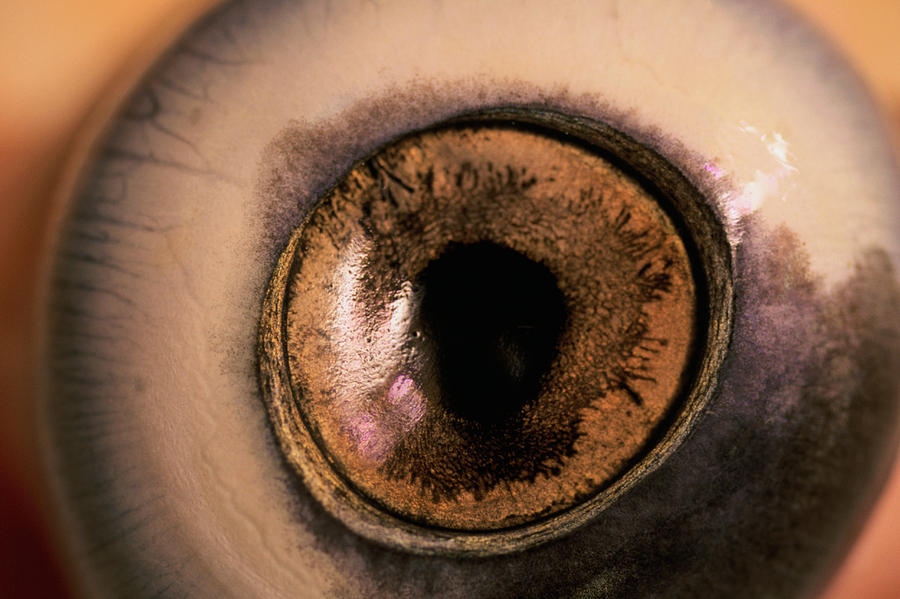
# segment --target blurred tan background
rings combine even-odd
[[[131,3],[108,0],[0,0],[0,319],[0,553],[0,597],[66,597],[66,569],[54,552],[53,526],[46,503],[36,456],[30,367],[34,354],[35,291],[39,285],[37,270],[48,225],[60,200],[70,187],[78,165],[111,111],[143,70],[212,0],[146,0]],[[855,64],[881,106],[893,131],[896,148],[900,146],[900,0],[787,0],[835,41]],[[850,556],[830,586],[825,599],[900,599],[900,469],[899,465]]]

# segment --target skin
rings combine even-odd
[[[35,351],[33,326],[43,244],[61,199],[65,197],[77,168],[109,113],[145,66],[206,6],[204,2],[184,3],[156,0],[129,7],[103,0],[83,0],[77,4],[52,2],[37,6],[17,0],[8,0],[0,11],[0,101],[6,109],[0,116],[0,212],[0,309],[5,325],[0,333],[0,507],[5,532],[0,538],[0,587],[17,590],[19,596],[67,596],[67,567],[56,551],[55,524],[46,500],[37,457],[29,364]],[[838,2],[793,1],[849,51],[887,112],[893,114],[894,132],[900,131],[900,77],[893,67],[900,52],[889,31],[900,19],[900,9],[886,0],[868,2],[866,10],[854,5],[852,14]],[[855,547],[824,597],[828,599],[856,597],[893,597],[900,586],[900,576],[892,566],[900,556],[900,468],[896,470]]]

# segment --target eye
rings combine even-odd
[[[60,227],[48,303],[46,423],[51,464],[73,552],[91,596],[688,596],[805,597],[821,585],[872,492],[894,429],[900,351],[896,173],[876,118],[852,77],[808,31],[778,9],[737,3],[585,6],[310,3],[300,6],[272,1],[228,6],[211,16],[164,59],[125,106]]]
[[[708,373],[719,365],[730,326],[730,278],[727,246],[701,196],[659,157],[608,128],[533,110],[494,110],[414,134],[389,145],[353,168],[309,213],[282,253],[267,291],[261,320],[259,359],[264,398],[284,454],[326,506],[342,506],[350,526],[407,550],[504,553],[560,535],[591,518],[638,477],[638,471],[671,450],[710,392]],[[625,159],[640,165],[660,186],[630,176]]]

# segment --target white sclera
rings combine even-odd
[[[644,2],[310,2],[303,4],[260,2],[224,13],[187,43],[195,53],[174,53],[150,79],[162,110],[152,122],[123,122],[110,139],[114,148],[145,156],[142,161],[99,155],[100,170],[117,176],[87,189],[105,189],[117,201],[101,203],[88,192],[73,201],[109,218],[94,225],[75,219],[64,226],[64,234],[86,229],[108,232],[113,241],[76,246],[115,265],[114,269],[81,264],[72,273],[116,294],[84,291],[85,305],[96,317],[90,327],[112,340],[81,345],[98,359],[78,358],[102,379],[85,401],[84,412],[98,414],[91,439],[51,432],[51,458],[88,447],[108,457],[110,513],[120,514],[131,561],[141,564],[149,595],[168,584],[207,596],[274,597],[318,596],[352,588],[359,597],[378,593],[353,576],[353,560],[335,564],[317,545],[305,512],[295,510],[294,481],[280,460],[255,384],[255,344],[262,293],[279,247],[263,247],[267,196],[259,190],[265,148],[292,122],[327,126],[361,102],[380,97],[389,107],[398,90],[424,89],[417,118],[439,120],[449,114],[440,97],[470,92],[469,107],[480,107],[477,92],[485,90],[491,104],[529,104],[554,108],[593,103],[609,123],[659,151],[701,187],[718,191],[710,200],[724,218],[733,244],[740,244],[739,218],[756,212],[770,226],[789,225],[809,252],[812,272],[832,284],[844,280],[861,248],[880,246],[898,263],[898,180],[874,110],[841,63],[805,29],[762,3],[691,0]],[[73,543],[94,597],[111,589],[95,563],[116,559],[118,548],[94,550],[73,509],[68,507]],[[373,143],[404,132],[403,120],[369,122],[366,133]],[[297,180],[312,176],[322,165],[298,164]],[[66,473],[59,479],[62,501],[73,501]],[[48,413],[51,431],[74,427]],[[146,230],[118,227],[112,219],[147,225]]]

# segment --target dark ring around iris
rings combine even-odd
[[[273,427],[285,457],[323,507],[352,530],[379,543],[418,553],[470,556],[502,554],[543,543],[585,525],[669,456],[686,437],[715,389],[717,373],[727,351],[732,319],[732,278],[730,248],[723,228],[706,199],[676,168],[657,153],[601,122],[544,111],[525,109],[495,109],[467,115],[435,125],[431,130],[474,125],[510,127],[532,131],[568,144],[577,145],[599,155],[640,184],[658,203],[679,232],[688,254],[695,286],[697,315],[694,357],[683,373],[684,387],[675,407],[657,429],[651,443],[621,475],[591,497],[558,513],[511,527],[487,531],[465,531],[425,525],[402,518],[361,492],[328,456],[292,391],[283,334],[286,322],[285,299],[287,283],[295,269],[294,258],[299,237],[295,233],[279,259],[267,289],[260,321],[258,349],[260,384]]]

